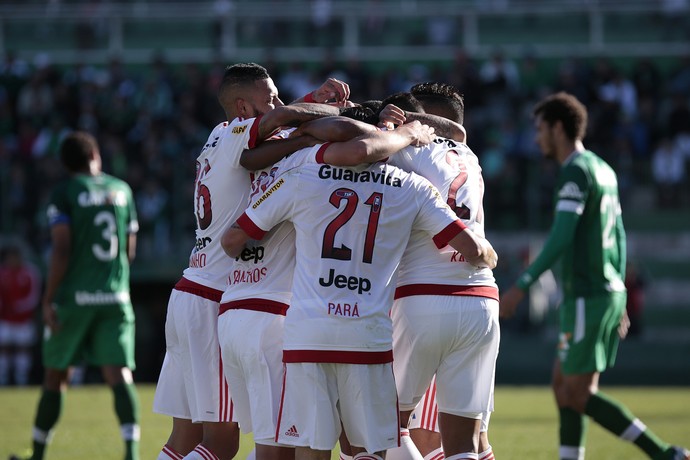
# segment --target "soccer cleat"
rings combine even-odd
[[[23,454],[11,454],[8,458],[8,460],[31,460],[33,453],[31,449],[27,449]]]

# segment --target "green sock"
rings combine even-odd
[[[569,408],[559,408],[559,412],[560,428],[559,432],[561,452],[560,453],[561,458],[566,458],[570,456],[576,459],[579,454],[575,453],[585,446],[585,440],[588,424],[588,418]],[[569,454],[565,453],[565,449],[573,451]]]
[[[669,445],[661,440],[638,419],[622,404],[599,392],[590,397],[585,408],[585,414],[587,414],[599,424],[622,439],[632,442],[642,449],[650,458],[662,458]]]
[[[33,441],[33,451],[32,460],[42,460],[47,443],[50,441],[51,432],[58,420],[61,413],[63,402],[63,392],[43,389],[41,395],[37,409],[34,426]]]
[[[113,387],[115,410],[120,423],[122,436],[125,442],[125,460],[139,460],[139,441],[140,437],[139,418],[139,402],[137,393],[134,384],[128,383],[121,383]]]

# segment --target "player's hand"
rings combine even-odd
[[[521,302],[525,296],[525,292],[516,286],[512,286],[507,292],[500,296],[499,305],[499,316],[502,318],[510,318],[514,315],[518,305]]]
[[[328,78],[321,86],[312,92],[313,102],[324,103],[331,101],[340,102],[342,103],[350,98],[350,89],[348,84],[334,78]]]
[[[379,116],[379,127],[384,127],[388,129],[393,129],[395,125],[402,125],[405,123],[406,119],[405,111],[398,107],[392,104],[388,104],[380,111]]]
[[[629,331],[630,325],[630,320],[626,310],[621,318],[618,328],[618,334],[620,339],[624,339],[626,338]]]
[[[42,310],[43,318],[45,325],[49,328],[51,332],[56,332],[60,329],[60,325],[58,320],[57,313],[54,303],[45,302],[42,306]]]
[[[409,129],[411,136],[411,140],[410,145],[418,147],[431,143],[435,138],[435,129],[429,125],[423,124],[418,121],[414,121],[404,124],[403,126],[397,129]]]

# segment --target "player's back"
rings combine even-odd
[[[129,301],[129,263],[127,251],[128,233],[137,230],[136,213],[134,209],[131,189],[124,181],[105,174],[94,176],[79,174],[60,184],[54,193],[47,213],[52,224],[64,221],[69,224],[71,233],[71,250],[67,272],[59,287],[55,301],[60,302],[75,303],[79,305],[90,304],[109,304]]]
[[[420,148],[407,147],[389,159],[391,163],[405,170],[414,172],[424,177],[437,187],[443,198],[467,227],[480,236],[484,237],[484,216],[483,203],[484,185],[478,160],[475,154],[464,144],[446,138],[436,138],[434,142]],[[424,234],[413,232],[401,263],[398,286],[425,285],[446,285],[451,286],[462,285],[495,286],[495,281],[491,269],[486,268],[479,269],[466,262],[462,255],[449,246],[439,250]]]
[[[571,211],[581,213],[575,233],[573,244],[568,246],[563,256],[563,287],[565,295],[591,295],[624,290],[626,240],[621,215],[616,174],[606,162],[590,151],[585,151],[573,157],[562,166],[556,194],[557,208],[571,206]]]
[[[392,330],[388,314],[395,284],[395,273],[412,228],[423,229],[430,239],[454,221],[455,217],[432,185],[422,177],[407,173],[393,166],[379,163],[355,168],[344,168],[327,165],[308,164],[284,174],[284,180],[297,183],[291,185],[292,220],[296,230],[297,261],[295,270],[292,307],[285,324],[286,332],[285,349],[335,349],[372,352],[390,350]],[[261,198],[253,206],[261,206]]]
[[[226,228],[236,220],[246,207],[251,183],[250,173],[240,165],[240,158],[243,150],[254,147],[256,140],[256,128],[259,118],[245,120],[237,118],[231,122],[224,122],[216,126],[212,132],[196,161],[196,175],[194,187],[194,214],[196,222],[196,242],[189,259],[189,266],[184,272],[184,277],[189,280],[222,291],[225,287],[234,259],[227,257],[220,246],[220,239]]]

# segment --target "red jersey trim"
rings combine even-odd
[[[484,297],[496,300],[499,300],[499,292],[497,288],[493,286],[474,286],[452,285],[428,284],[411,284],[396,288],[394,298],[397,299],[404,297],[419,295],[465,296],[471,296]]]
[[[174,287],[175,290],[185,292],[216,302],[220,302],[222,297],[223,291],[217,290],[191,281],[183,277],[178,281]]]
[[[393,361],[393,354],[391,350],[380,352],[366,352],[338,350],[283,350],[283,363],[290,363],[308,362],[319,363],[365,364],[385,364]]]
[[[259,240],[263,239],[266,232],[260,228],[244,213],[238,218],[237,223],[241,229],[245,231],[252,239]]]
[[[257,298],[251,298],[249,299],[245,299],[223,303],[220,304],[219,315],[229,310],[243,309],[285,316],[289,305],[281,302]]]
[[[467,226],[458,219],[450,224],[439,233],[433,237],[433,240],[438,249],[445,247],[454,237],[467,228]]]
[[[258,142],[258,134],[260,122],[263,116],[264,115],[258,115],[255,119],[250,129],[250,134],[248,142],[248,148],[251,149],[255,147]]]
[[[332,143],[328,142],[322,145],[318,150],[315,158],[317,163],[320,164],[325,164],[324,158],[325,152],[330,145]]]

